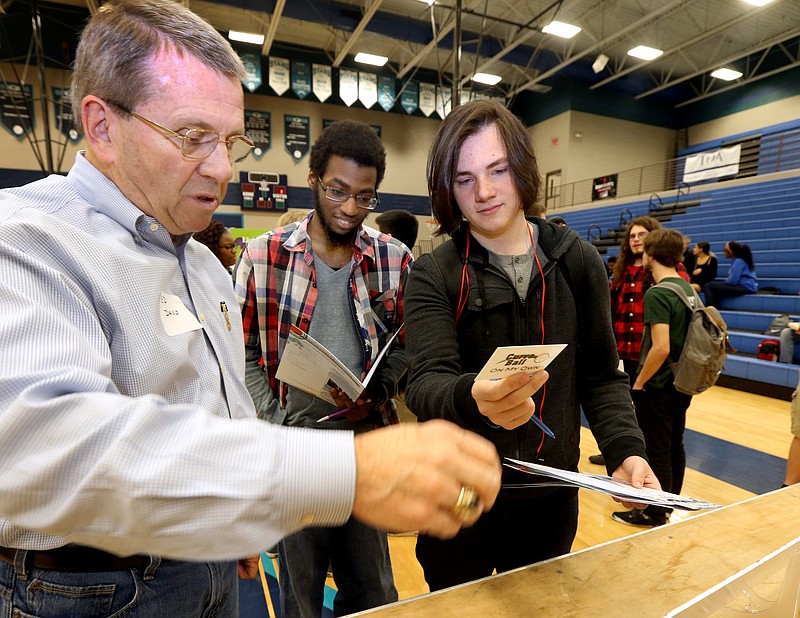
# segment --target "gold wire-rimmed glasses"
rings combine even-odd
[[[202,160],[208,158],[214,151],[219,143],[225,143],[229,160],[234,163],[242,162],[252,151],[255,145],[252,139],[244,135],[234,135],[223,139],[219,133],[213,130],[194,128],[188,128],[179,132],[174,131],[133,111],[122,105],[109,100],[108,103],[160,132],[167,138],[174,138],[180,140],[180,149],[184,157],[191,160]]]
[[[351,194],[337,187],[330,185],[324,185],[320,179],[317,179],[319,184],[324,189],[324,195],[328,200],[339,203],[345,203],[352,197],[355,201],[356,205],[360,208],[368,210],[374,210],[379,203],[379,198],[377,195],[359,194]]]

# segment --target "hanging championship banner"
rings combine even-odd
[[[32,94],[32,88],[30,84],[0,83],[0,124],[20,141],[33,130],[34,116]]]
[[[358,98],[358,71],[347,69],[340,69],[339,74],[339,95],[341,99],[347,106],[351,106]]]
[[[419,100],[418,83],[410,81],[405,84],[400,97],[401,106],[408,115],[413,114],[418,108]]]
[[[284,128],[285,148],[294,159],[300,161],[307,153],[310,146],[310,120],[308,116],[285,115],[284,116]]]
[[[242,83],[250,92],[254,92],[262,83],[261,57],[259,53],[251,52],[239,52],[239,55],[244,65],[246,73],[246,77]]]
[[[394,78],[387,76],[378,76],[378,100],[382,108],[388,113],[394,105],[395,93],[395,82]]]
[[[76,127],[72,107],[71,100],[69,96],[69,90],[56,87],[52,88],[54,104],[54,121],[56,129],[64,135],[70,142],[74,144],[80,141],[81,135]]]
[[[290,64],[288,59],[273,57],[269,57],[269,85],[275,92],[279,96],[284,94],[290,88]]]
[[[359,72],[359,99],[366,109],[370,108],[378,101],[377,82],[377,76],[369,73]]]
[[[452,89],[439,87],[437,85],[436,92],[436,110],[438,115],[443,119],[448,115],[452,108]]]
[[[296,61],[292,61],[291,66],[291,88],[300,99],[304,99],[311,91],[311,75],[310,64],[306,62]]]
[[[270,112],[251,110],[245,109],[245,118],[244,133],[254,141],[255,147],[252,152],[253,156],[259,161],[271,147],[271,116]]]
[[[332,84],[331,67],[318,64],[313,64],[312,69],[312,82],[313,92],[319,101],[323,102],[331,96],[332,92]]]
[[[436,89],[433,84],[425,83],[419,83],[419,108],[426,117],[429,117],[436,109]]]

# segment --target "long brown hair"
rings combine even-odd
[[[648,216],[640,216],[630,221],[627,226],[620,244],[620,251],[619,256],[614,265],[611,287],[618,285],[627,267],[633,264],[635,260],[630,247],[630,239],[631,231],[634,226],[641,226],[651,232],[661,227],[660,222],[655,218]]]
[[[532,142],[524,124],[511,112],[496,101],[488,100],[475,100],[458,107],[446,117],[434,138],[429,154],[427,166],[428,187],[434,216],[439,225],[436,235],[450,234],[458,228],[462,219],[462,213],[453,195],[453,189],[460,151],[465,140],[490,125],[495,125],[505,148],[510,170],[525,213],[534,216],[542,212],[537,205],[541,182]]]

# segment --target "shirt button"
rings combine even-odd
[[[154,232],[158,231],[159,228],[158,224],[154,223],[151,223],[149,227],[150,227],[150,230]]]
[[[520,275],[520,277],[518,277],[517,281],[520,283],[524,282],[523,281],[523,279]]]
[[[519,263],[519,257],[515,257],[514,259],[515,263]]]

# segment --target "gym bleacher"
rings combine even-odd
[[[722,299],[720,310],[728,325],[731,343],[737,352],[729,354],[719,384],[789,400],[798,379],[798,365],[756,359],[758,343],[769,337],[765,333],[773,317],[787,313],[796,321],[800,313],[800,181],[800,172],[764,175],[742,181],[700,185],[669,199],[639,201],[571,212],[557,212],[584,238],[597,242],[599,251],[609,256],[619,253],[619,244],[614,235],[631,219],[643,215],[675,211],[661,223],[692,238],[692,242],[708,241],[719,262],[718,280],[724,280],[731,262],[722,254],[725,242],[734,241],[748,245],[752,248],[760,293]],[[800,346],[795,347],[795,362],[800,363]],[[679,208],[672,208],[677,197]],[[771,289],[780,293],[762,293]]]

